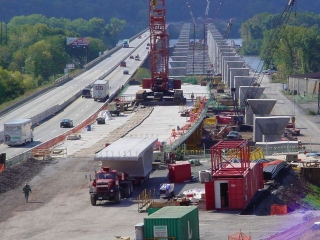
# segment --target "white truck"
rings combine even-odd
[[[94,82],[93,87],[93,95],[94,101],[100,101],[105,102],[109,97],[109,82],[107,81],[102,80],[98,80]]]
[[[13,120],[4,124],[4,132],[5,142],[8,146],[19,145],[24,145],[28,142],[33,142],[34,135],[33,134],[32,123],[31,119],[16,119],[18,120]]]

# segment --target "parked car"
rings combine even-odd
[[[232,131],[228,133],[230,134],[227,135],[227,139],[234,140],[242,139],[242,138],[241,134],[236,131]]]
[[[123,69],[123,74],[127,74],[125,75],[129,74],[129,70],[125,69],[124,71]]]
[[[134,56],[132,55],[130,55],[130,59],[134,59]]]
[[[150,46],[150,43],[147,43],[147,46]]]
[[[149,46],[147,46],[146,49],[149,49]]]
[[[62,119],[62,121],[60,123],[60,127],[65,128],[63,127],[67,127],[72,128],[73,126],[73,120],[71,119]]]

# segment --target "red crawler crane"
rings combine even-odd
[[[169,36],[166,32],[166,15],[165,0],[149,0],[149,18],[150,40],[150,48],[151,70],[151,79],[142,79],[142,89],[149,89],[152,91],[139,90],[136,95],[136,100],[146,102],[149,100],[166,102],[170,101],[179,104],[185,101],[182,90],[175,90],[177,89],[181,89],[181,80],[169,78]]]

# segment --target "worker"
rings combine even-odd
[[[94,187],[96,187],[96,179],[94,179],[92,185]]]
[[[28,201],[29,194],[33,191],[31,191],[31,187],[29,186],[27,182],[25,182],[25,186],[23,187],[23,191],[25,195],[25,199],[27,203]]]
[[[194,97],[194,93],[192,91],[191,98],[193,102]]]

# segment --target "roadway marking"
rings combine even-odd
[[[78,114],[74,115],[76,116],[80,115]]]
[[[51,131],[53,132],[57,131],[55,130]]]

